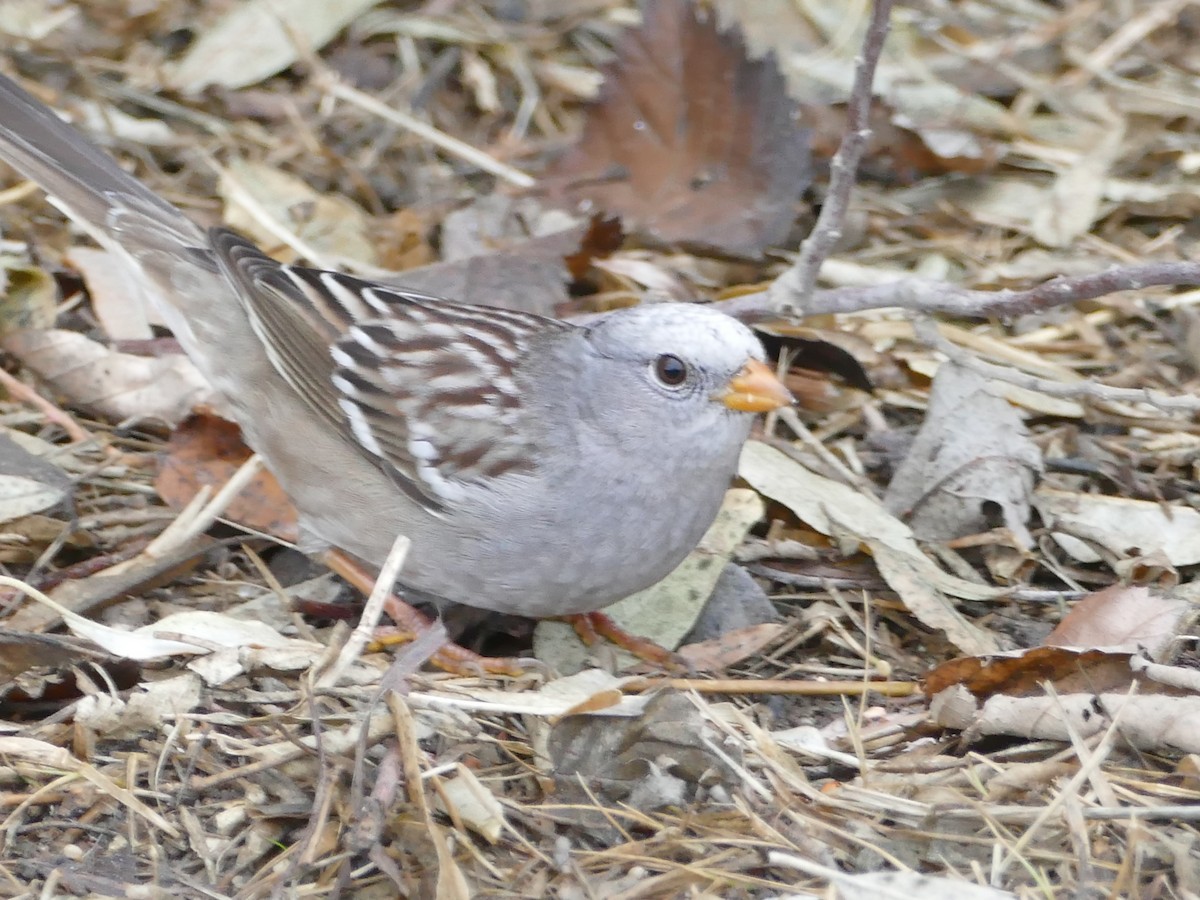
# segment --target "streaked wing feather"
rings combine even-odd
[[[335,345],[334,358],[338,368],[333,381],[342,392],[342,407],[359,431],[365,431],[387,461],[416,479],[441,502],[458,500],[467,484],[533,468],[534,448],[520,438],[528,430],[520,427],[520,386],[512,372],[530,341],[543,333],[573,327],[553,320],[503,310],[424,301],[405,303],[405,314],[356,323]]]
[[[325,422],[339,429],[378,462],[410,497],[434,511],[459,497],[466,483],[528,468],[534,450],[517,440],[520,405],[513,370],[530,342],[540,334],[574,327],[555,320],[515,311],[465,305],[387,287],[333,272],[279,264],[230,231],[214,230],[210,235],[215,255],[234,283],[275,368]]]

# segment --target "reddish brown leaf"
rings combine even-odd
[[[978,134],[970,135],[983,145],[979,154],[946,155],[935,153],[916,131],[896,124],[897,112],[881,100],[870,111],[871,134],[859,176],[887,183],[913,184],[923,177],[941,175],[949,172],[971,175],[986,173],[996,168],[1001,154],[999,144]],[[812,149],[817,158],[830,157],[836,152],[848,125],[846,105],[826,106],[816,103],[802,103],[802,118],[812,131]]]
[[[250,456],[251,452],[242,441],[238,426],[210,413],[196,413],[184,420],[173,432],[162,460],[155,486],[162,499],[174,508],[182,508],[206,485],[218,490]],[[260,472],[226,509],[225,518],[292,542],[297,539],[297,519],[295,510],[272,474],[264,470]]]
[[[927,694],[932,696],[955,684],[961,684],[980,699],[996,694],[1015,696],[1040,695],[1044,693],[1043,682],[1051,682],[1062,694],[1078,690],[1099,692],[1110,689],[1122,689],[1128,685],[1132,676],[1129,666],[1130,653],[1115,653],[1097,650],[1079,650],[1057,647],[1037,647],[1026,651],[985,657],[964,657],[944,663],[927,674],[922,685]]]
[[[1079,601],[1047,638],[1043,646],[996,656],[959,658],[940,665],[926,676],[924,687],[931,696],[952,685],[961,684],[980,698],[1000,693],[1015,697],[1043,693],[1042,682],[1050,681],[1063,693],[1078,690],[1093,692],[1126,688],[1132,676],[1129,660],[1133,653],[1144,650],[1157,659],[1167,650],[1192,614],[1191,602],[1142,587],[1113,586],[1091,594]]]
[[[759,256],[765,248],[784,239],[795,217],[795,206],[810,180],[807,133],[797,125],[794,108],[773,58],[749,61],[739,35],[719,32],[712,17],[684,0],[645,0],[642,27],[624,34],[599,103],[592,108],[579,143],[553,165],[545,177],[551,194],[564,203],[589,203],[622,217],[626,225],[655,241],[734,255]]]
[[[593,259],[608,256],[619,249],[624,239],[624,233],[619,219],[594,215],[589,222],[586,232],[581,239],[578,249],[566,255],[564,261],[573,278],[577,280],[584,278]]]

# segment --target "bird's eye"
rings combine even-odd
[[[654,375],[664,385],[670,387],[678,387],[686,381],[689,372],[688,367],[681,359],[671,354],[663,354],[656,359],[653,365]]]

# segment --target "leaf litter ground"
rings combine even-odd
[[[1,559],[9,574],[50,594],[56,608],[11,590],[0,633],[0,891],[5,896],[564,896],[1198,896],[1200,716],[1193,709],[1190,582],[1199,564],[1196,291],[1157,286],[993,322],[944,317],[932,328],[922,298],[895,294],[888,308],[763,325],[774,351],[804,349],[786,375],[804,410],[773,423],[742,466],[767,511],[733,554],[783,613],[780,622],[724,628],[699,658],[729,665],[718,677],[583,674],[503,680],[420,672],[430,640],[394,652],[350,651],[346,592],[318,568],[213,516],[278,534],[287,513],[259,472],[240,513],[204,486],[243,461],[205,421],[220,407],[161,346],[153,320],[33,191],[11,179],[0,186],[8,393],[0,458]],[[750,61],[659,2],[639,33],[637,10],[603,1],[562,4],[428,4],[421,9],[315,4],[282,42],[210,5],[0,5],[1,67],[110,143],[151,185],[203,221],[233,223],[276,254],[375,275],[438,263],[409,277],[426,289],[562,315],[586,315],[639,298],[745,300],[778,273],[807,230],[841,131],[864,20],[840,4],[720,3],[710,17],[743,24]],[[840,241],[820,277],[824,290],[871,288],[912,275],[970,289],[1027,288],[1055,276],[1195,257],[1200,141],[1190,48],[1200,24],[1190,3],[1111,4],[978,4],[898,13],[876,80],[875,132]],[[779,131],[794,103],[809,136]],[[635,34],[640,69],[613,62]],[[206,403],[175,435],[165,468],[166,428]],[[506,647],[530,645],[526,627],[513,624]],[[833,358],[835,380],[808,370]]]

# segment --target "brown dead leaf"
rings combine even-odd
[[[896,124],[897,110],[883,101],[873,106],[869,116],[871,134],[860,171],[861,177],[888,183],[912,184],[924,177],[956,173],[967,175],[983,174],[996,168],[1002,151],[997,143],[973,134],[959,141],[932,141],[932,129],[926,129],[924,134]],[[812,130],[812,151],[818,158],[833,157],[848,126],[848,113],[845,105],[822,105],[818,103],[801,102],[802,119]]]
[[[923,686],[931,696],[953,685],[963,685],[978,698],[996,695],[1031,696],[1044,694],[1043,683],[1049,680],[1060,694],[1126,689],[1133,677],[1129,659],[1138,652],[1160,661],[1194,614],[1194,606],[1186,596],[1174,596],[1147,588],[1116,585],[1086,596],[1066,615],[1042,646],[1010,653],[954,659],[936,668],[927,675]]]
[[[0,686],[6,686],[30,670],[40,668],[65,667],[87,660],[99,660],[104,656],[88,643],[77,638],[63,635],[47,635],[24,633],[6,628],[0,632]]]
[[[1128,663],[1132,653],[1053,647],[1037,647],[1003,654],[957,658],[938,666],[925,676],[922,686],[927,695],[933,696],[954,685],[961,685],[979,699],[999,694],[1011,696],[1044,696],[1044,682],[1052,682],[1060,693],[1078,691],[1122,690],[1128,686],[1133,677]]]
[[[579,280],[585,276],[593,260],[610,255],[620,247],[624,239],[624,233],[619,219],[596,215],[590,219],[586,232],[580,240],[578,249],[566,255],[564,261],[573,278]]]
[[[174,508],[183,508],[205,485],[217,489],[228,481],[252,453],[241,440],[240,429],[234,424],[209,413],[197,413],[187,418],[173,432],[162,460],[155,486],[162,499]],[[225,512],[226,519],[292,542],[297,539],[297,520],[296,511],[273,476],[264,470],[234,499]]]
[[[1075,604],[1044,641],[1048,646],[1085,648],[1119,648],[1130,651],[1142,650],[1157,660],[1179,633],[1184,620],[1192,613],[1193,605],[1187,600],[1141,586],[1125,586],[1117,584],[1088,595]]]
[[[719,31],[712,16],[684,0],[645,0],[642,27],[624,34],[598,104],[592,107],[579,142],[545,173],[549,192],[557,201],[602,208],[654,241],[734,255],[759,257],[765,248],[784,239],[795,217],[795,205],[811,180],[807,136],[796,122],[793,105],[773,58],[751,62],[737,33]]]

